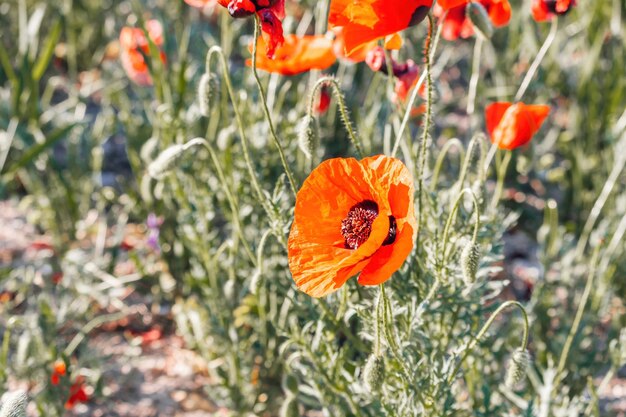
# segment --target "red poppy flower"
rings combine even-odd
[[[556,15],[565,15],[570,9],[576,5],[576,0],[533,0],[531,7],[531,11],[534,19],[538,22],[546,21],[552,19]]]
[[[320,297],[337,290],[351,277],[359,273],[358,283],[362,285],[378,285],[387,280],[403,263],[412,250],[416,223],[413,200],[413,179],[405,165],[398,159],[381,155],[358,160],[351,158],[338,158],[327,160],[318,166],[305,181],[296,198],[295,217],[288,240],[289,267],[295,282],[300,290],[314,297]]]
[[[442,17],[447,10],[447,14],[443,22],[442,33],[443,38],[450,41],[458,39],[460,37],[465,39],[471,37],[474,33],[474,29],[471,21],[467,16],[466,10],[469,0],[438,0],[438,3],[434,10],[435,16]],[[508,0],[477,0],[486,10],[490,19],[494,26],[499,27],[507,25],[511,17],[511,7]]]
[[[335,27],[332,31],[335,36],[333,48],[335,55],[339,58],[356,63],[364,61],[368,52],[377,47],[377,41],[372,41],[361,45],[348,54],[346,50],[344,31],[342,27]]]
[[[66,365],[64,361],[59,359],[60,360],[55,361],[53,365],[53,372],[51,376],[51,383],[54,385],[58,385],[60,382],[60,377],[65,375],[66,373]]]
[[[282,45],[277,48],[272,59],[266,58],[265,51],[269,48],[263,38],[259,39],[257,47],[257,68],[270,72],[279,73],[285,75],[294,75],[314,69],[323,70],[333,65],[336,60],[333,50],[333,41],[327,37],[319,35],[299,37],[295,35],[288,35]],[[252,52],[252,44],[248,47]],[[247,64],[251,65],[251,60],[248,60]]]
[[[331,99],[331,95],[327,86],[322,86],[315,106],[315,110],[317,114],[324,114],[328,109],[330,105]]]
[[[130,79],[139,85],[146,86],[152,84],[152,79],[149,73],[148,67],[144,59],[144,55],[150,56],[150,44],[146,38],[143,30],[139,28],[125,27],[121,30],[119,39],[120,43],[120,57],[122,65]],[[153,43],[158,47],[163,46],[163,30],[162,26],[158,20],[150,20],[146,22],[146,28],[149,36]],[[164,52],[160,50],[160,57],[162,62],[166,63],[166,57]]]
[[[69,397],[65,404],[65,409],[70,409],[74,407],[77,403],[84,402],[88,402],[89,398],[85,389],[84,382],[84,378],[78,377],[75,383],[71,385],[69,392]]]
[[[281,20],[285,15],[285,11],[284,0],[217,0],[220,5],[227,8],[230,15],[235,18],[243,18],[248,17],[256,13],[260,19],[263,36],[267,45],[267,57],[272,58],[277,47],[281,45],[284,41],[282,24]]]
[[[521,102],[513,104],[508,102],[497,102],[490,105],[486,108],[486,119],[487,129],[490,135],[491,142],[496,144],[501,149],[512,150],[529,142],[534,134],[539,130],[543,122],[549,113],[550,107],[546,105],[527,105]]]
[[[419,72],[417,64],[412,60],[408,60],[404,63],[400,63],[392,59],[391,64],[393,75],[396,79],[395,88],[396,97],[402,101],[406,100],[411,89],[416,85],[419,78]],[[368,66],[374,71],[381,72],[388,75],[388,67],[386,61],[386,55],[382,47],[377,47],[368,52],[365,61]],[[422,85],[419,93],[423,98],[425,94],[425,85]]]
[[[330,27],[343,27],[346,54],[350,54],[354,50],[367,43],[401,31],[420,22],[424,19],[433,3],[433,0],[365,0],[361,1],[349,0],[331,0],[328,22]]]

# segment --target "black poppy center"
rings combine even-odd
[[[345,247],[349,249],[356,249],[366,242],[371,233],[372,225],[378,214],[378,207],[377,203],[371,200],[365,200],[351,207],[346,217],[342,220],[341,227],[341,233],[345,240]],[[382,246],[393,244],[396,238],[397,224],[395,218],[389,215],[389,232]]]

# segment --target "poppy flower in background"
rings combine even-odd
[[[55,361],[53,365],[53,372],[51,376],[51,383],[54,385],[58,385],[60,382],[60,377],[66,375],[66,365],[64,361],[60,359],[56,361]]]
[[[347,0],[331,0],[328,22],[330,28],[342,27],[345,46],[345,53],[348,55],[361,46],[373,41],[395,34],[411,26],[416,25],[424,19],[433,3],[433,0],[365,0],[361,1]],[[398,38],[393,37],[390,46],[397,48]]]
[[[401,101],[405,101],[411,89],[416,85],[419,78],[419,72],[417,64],[413,60],[409,59],[404,63],[400,63],[392,59],[391,65],[393,74],[396,79],[394,90],[397,98]],[[381,72],[388,75],[388,69],[385,52],[382,47],[377,47],[368,52],[365,61],[368,66],[375,72]],[[425,85],[422,85],[419,93],[424,99],[425,95]]]
[[[139,28],[125,27],[121,30],[119,39],[120,43],[120,57],[122,65],[128,76],[132,81],[142,86],[147,86],[152,84],[152,79],[149,73],[148,66],[144,59],[144,55],[150,56],[150,43],[146,38],[143,30]],[[158,47],[163,46],[163,28],[161,24],[158,20],[150,20],[146,22],[146,29],[151,40]],[[162,62],[166,63],[166,57],[164,52],[160,50],[160,57]]]
[[[552,19],[556,15],[565,15],[570,9],[576,5],[576,0],[533,0],[531,6],[532,17],[538,22],[546,21]]]
[[[326,160],[310,173],[296,197],[295,216],[288,240],[289,267],[295,282],[300,290],[313,297],[321,297],[337,290],[351,277],[359,273],[358,283],[362,285],[378,285],[389,279],[394,272],[399,269],[412,250],[414,234],[417,228],[413,200],[413,179],[407,167],[398,159],[380,155],[359,160],[352,158],[337,158]]]
[[[220,5],[226,8],[231,16],[235,18],[245,18],[251,16],[256,13],[260,19],[263,36],[267,45],[267,57],[272,58],[277,47],[281,45],[284,41],[282,22],[281,19],[285,18],[285,0],[216,0]],[[191,0],[194,1],[202,1],[200,0]]]
[[[90,399],[89,398],[85,389],[84,381],[83,377],[79,376],[74,384],[71,385],[69,392],[69,397],[65,404],[65,409],[72,409],[77,403],[86,402]]]
[[[333,49],[337,58],[357,63],[364,61],[368,52],[377,47],[377,41],[372,41],[361,45],[348,54],[346,50],[344,31],[342,27],[334,27],[331,32],[335,35]]]
[[[519,102],[514,104],[509,102],[496,102],[486,107],[486,121],[487,129],[490,135],[491,142],[496,144],[501,149],[512,150],[529,142],[534,134],[538,131],[550,111],[550,107],[546,105],[529,105]]]
[[[315,111],[318,115],[323,114],[327,111],[330,105],[331,99],[331,94],[328,87],[324,85],[320,88],[320,92],[315,105]]]
[[[470,2],[469,0],[438,0],[438,3],[434,10],[435,16],[441,18],[447,10],[447,14],[442,23],[442,37],[448,41],[452,41],[461,38],[465,39],[471,37],[474,33],[474,28],[466,12],[467,6]],[[501,27],[507,25],[511,17],[511,7],[508,0],[477,0],[485,9],[493,25],[497,27]]]
[[[284,75],[294,75],[314,69],[323,70],[333,65],[336,60],[333,50],[333,41],[325,36],[319,35],[304,36],[300,37],[295,35],[287,35],[282,45],[277,48],[272,59],[267,58],[266,50],[269,48],[264,38],[259,38],[257,46],[257,68],[270,72],[277,73]],[[251,60],[248,60],[246,64],[251,65]],[[252,43],[248,48],[252,51]]]

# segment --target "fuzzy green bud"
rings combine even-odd
[[[186,151],[191,148],[203,144],[205,139],[199,138],[195,138],[182,145],[178,144],[170,146],[160,153],[156,159],[148,165],[148,174],[153,178],[158,180],[163,178],[172,170],[173,170],[182,159]]]
[[[480,255],[479,248],[477,244],[473,242],[469,242],[462,250],[460,260],[464,282],[468,285],[473,284],[476,280],[476,275],[478,267],[478,263]]]
[[[472,23],[473,26],[478,33],[485,38],[489,39],[493,35],[494,29],[493,25],[485,8],[481,3],[477,2],[470,2],[467,6],[466,10],[466,14]]]
[[[364,368],[362,375],[363,381],[370,392],[375,392],[379,391],[383,384],[385,376],[385,364],[383,355],[378,355],[372,354],[368,359]]]
[[[315,147],[316,138],[315,117],[307,115],[302,118],[297,127],[298,142],[299,147],[308,159],[311,159],[313,151]]]
[[[219,92],[219,80],[215,74],[211,73],[204,73],[199,81],[197,95],[200,112],[203,116],[207,117],[209,116],[214,103],[218,100]]]
[[[531,363],[531,356],[527,350],[518,348],[512,355],[508,367],[505,379],[505,384],[508,388],[512,388],[516,385],[523,380]]]
[[[13,392],[6,395],[4,401],[0,405],[0,417],[26,417],[25,411],[26,410],[27,398],[26,394],[22,391]]]
[[[300,417],[299,409],[296,397],[293,395],[288,395],[282,405],[279,412],[279,417]]]

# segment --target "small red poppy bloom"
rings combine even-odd
[[[417,64],[412,60],[408,60],[404,63],[400,63],[392,59],[391,64],[393,75],[396,79],[394,90],[397,98],[401,101],[405,101],[411,89],[416,85],[419,78],[419,72]],[[388,69],[385,52],[382,47],[377,47],[369,51],[366,57],[365,62],[373,71],[388,74]],[[424,97],[425,91],[425,85],[422,85],[419,92],[422,97]]]
[[[235,18],[243,18],[251,16],[256,13],[260,19],[263,36],[267,45],[267,58],[273,58],[276,48],[284,43],[283,29],[281,20],[285,17],[285,0],[217,0],[219,4],[228,9],[229,14]]]
[[[331,94],[327,86],[323,86],[320,88],[320,92],[315,105],[315,110],[317,114],[324,114],[328,109],[330,105],[331,99]]]
[[[361,1],[349,0],[331,0],[328,22],[330,28],[342,27],[346,54],[350,54],[356,49],[372,41],[394,34],[417,24],[424,19],[433,3],[433,0],[365,0]]]
[[[288,35],[282,45],[277,48],[272,59],[266,58],[266,51],[268,47],[264,39],[259,37],[257,48],[257,68],[270,72],[279,73],[285,75],[294,75],[314,69],[323,70],[333,65],[336,60],[333,50],[333,41],[325,36],[317,35],[299,37],[295,35]],[[251,65],[251,60],[248,60],[246,64]],[[248,47],[252,52],[252,44]]]
[[[501,149],[512,150],[529,142],[534,134],[538,131],[550,111],[550,107],[546,105],[529,105],[519,102],[514,104],[509,102],[496,102],[486,107],[486,121],[487,129],[490,135],[491,142],[496,144]]]
[[[461,38],[465,39],[471,37],[474,33],[474,29],[471,21],[467,16],[466,10],[469,0],[438,0],[438,3],[434,10],[435,16],[442,17],[447,10],[447,14],[442,24],[442,37],[447,40],[452,41]],[[494,26],[499,27],[507,25],[511,17],[511,7],[508,0],[477,0],[486,10],[490,19]]]
[[[143,30],[139,28],[125,27],[121,30],[119,39],[120,43],[120,57],[122,65],[130,79],[134,82],[142,86],[147,86],[152,84],[152,79],[149,73],[148,66],[144,59],[144,55],[150,56],[150,43],[146,38]],[[149,37],[157,47],[163,46],[163,29],[161,23],[157,20],[150,20],[146,22],[146,27]],[[162,62],[166,63],[166,57],[164,52],[160,50],[160,57]]]
[[[576,0],[533,0],[531,6],[532,17],[538,22],[550,20],[556,15],[565,15],[570,9],[576,5]]]
[[[85,389],[84,382],[84,378],[78,377],[75,383],[71,385],[69,392],[69,397],[65,404],[65,409],[72,409],[77,403],[84,402],[88,402],[89,398]]]
[[[295,215],[288,241],[289,267],[295,282],[300,290],[314,297],[321,297],[337,290],[351,277],[359,273],[358,283],[362,285],[378,285],[387,280],[403,263],[412,250],[414,234],[417,228],[413,200],[413,179],[408,169],[400,160],[382,155],[359,160],[352,158],[338,158],[326,160],[310,173],[296,197]]]
[[[53,372],[51,376],[51,383],[54,385],[58,385],[60,382],[60,377],[65,375],[66,373],[66,365],[64,361],[60,359],[56,361],[55,361],[53,365]]]

